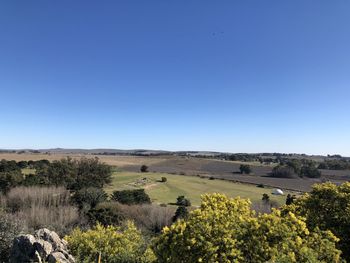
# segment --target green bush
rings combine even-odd
[[[148,166],[144,165],[143,164],[140,168],[140,171],[144,173],[148,172]]]
[[[252,171],[250,165],[241,164],[239,170],[240,168],[240,173],[243,174],[250,174]]]
[[[184,206],[179,206],[177,209],[173,218],[173,222],[177,221],[179,219],[186,219],[188,217],[189,213],[186,207]]]
[[[23,179],[23,176],[20,171],[16,170],[12,170],[14,171],[8,171],[0,172],[0,192],[4,194],[5,194],[12,188],[20,184]]]
[[[59,161],[54,161],[48,164],[41,167],[36,167],[37,171],[36,174],[38,177],[42,177],[42,181],[50,185],[63,186],[71,190],[75,191],[84,188],[92,187],[103,188],[103,186],[111,182],[112,174],[112,167],[104,163],[101,163],[98,158],[83,158],[79,160],[75,160],[71,158],[67,158]]]
[[[147,194],[144,189],[138,189],[134,190],[130,190],[114,191],[112,194],[111,199],[120,203],[125,204],[131,205],[134,204],[150,204],[151,202],[150,198]]]
[[[10,248],[11,248],[13,239],[18,235],[19,235],[22,229],[21,224],[22,226],[21,222],[16,219],[12,216],[3,212],[4,211],[0,211],[0,262],[9,262],[9,258]]]
[[[96,207],[99,203],[106,201],[108,196],[107,195],[102,189],[93,187],[88,187],[90,188],[85,188],[81,189],[74,193],[73,197],[72,198],[73,202],[80,208],[78,209],[92,209]]]
[[[181,206],[191,206],[191,203],[189,199],[185,198],[185,196],[178,196],[177,198],[176,205]]]
[[[125,220],[125,216],[124,214],[114,202],[104,202],[106,203],[102,203],[98,204],[95,208],[89,210],[86,215],[87,215],[90,225],[95,225],[99,223],[104,226],[113,225],[119,225]]]

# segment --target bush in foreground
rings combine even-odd
[[[338,246],[343,252],[343,256],[348,262],[350,258],[350,183],[348,182],[338,186],[332,183],[316,184],[314,185],[312,191],[293,201],[291,205],[283,207],[284,212],[288,212],[290,211],[306,218],[306,221],[308,228],[313,229],[319,228],[323,230],[329,230],[341,239]]]
[[[71,252],[76,258],[78,262],[87,262],[85,263],[95,262],[98,257],[99,253],[101,253],[101,258],[102,262],[117,263],[127,263],[131,262],[146,263],[153,262],[155,258],[151,250],[142,236],[140,231],[135,227],[133,223],[129,222],[124,227],[116,227],[112,226],[104,227],[98,224],[95,228],[84,232],[79,229],[75,229],[70,235],[65,238],[68,241]]]
[[[250,201],[242,199],[230,199],[221,194],[203,195],[200,208],[190,213],[188,220],[179,220],[169,228],[164,228],[162,235],[155,241],[153,248],[159,262],[179,263],[184,262],[252,262],[258,263],[263,262],[340,262],[340,251],[334,248],[338,239],[329,231],[320,231],[316,229],[312,233],[308,229],[304,220],[289,212],[284,216],[277,210],[270,214],[255,215],[250,208]]]
[[[11,215],[7,214],[0,210],[0,262],[8,262],[9,260],[10,251],[12,244],[12,240],[18,235],[19,235],[22,229],[22,223]]]

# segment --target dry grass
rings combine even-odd
[[[106,205],[119,212],[126,219],[134,221],[137,226],[141,229],[149,232],[158,233],[164,228],[162,227],[171,225],[173,216],[175,212],[175,208],[167,206],[168,207],[164,207],[157,205],[125,205],[115,202],[110,202],[106,204]]]
[[[32,230],[44,227],[46,227],[56,231],[62,234],[66,233],[79,222],[79,214],[77,208],[70,205],[70,193],[62,187],[18,187],[10,190],[10,192],[5,196],[0,197],[1,206],[19,220],[23,221],[27,228]]]

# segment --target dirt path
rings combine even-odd
[[[148,190],[158,185],[157,183],[154,183],[152,184],[147,185],[143,188],[146,190]]]

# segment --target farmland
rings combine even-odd
[[[105,188],[106,192],[110,193],[114,190],[134,189],[139,188],[144,188],[151,198],[153,202],[160,204],[164,203],[167,204],[175,202],[177,197],[180,195],[184,195],[191,200],[192,204],[196,206],[200,204],[200,195],[207,193],[212,193],[216,192],[225,194],[230,197],[235,197],[248,198],[255,202],[261,200],[262,194],[266,193],[270,195],[272,188],[261,188],[251,185],[239,183],[227,182],[223,180],[212,180],[198,177],[160,173],[117,172],[114,175],[112,184]],[[275,201],[282,205],[285,201],[286,196],[270,196],[271,200]],[[161,177],[166,177],[168,182],[160,182]]]
[[[75,159],[79,159],[83,157],[91,158],[96,157],[108,164],[114,166],[117,171],[121,172],[138,173],[141,165],[148,165],[150,173],[166,174],[167,177],[181,176],[200,177],[207,178],[211,177],[239,183],[240,186],[248,184],[254,187],[259,184],[272,187],[304,192],[309,191],[314,183],[319,183],[327,180],[337,183],[345,182],[350,179],[350,170],[339,171],[329,170],[320,170],[323,177],[314,179],[310,178],[274,178],[269,176],[275,164],[262,164],[258,162],[252,162],[230,161],[212,158],[203,158],[187,156],[162,155],[158,156],[142,156],[120,155],[105,155],[94,152],[90,153],[76,151],[69,153],[70,152],[30,153],[28,152],[20,154],[16,153],[0,153],[0,159],[13,160],[19,161],[24,160],[37,160],[46,159],[51,161],[55,160],[59,160],[68,156]],[[252,171],[251,175],[243,175],[239,173],[239,168],[242,163],[251,165]],[[186,187],[182,184],[181,187]]]

